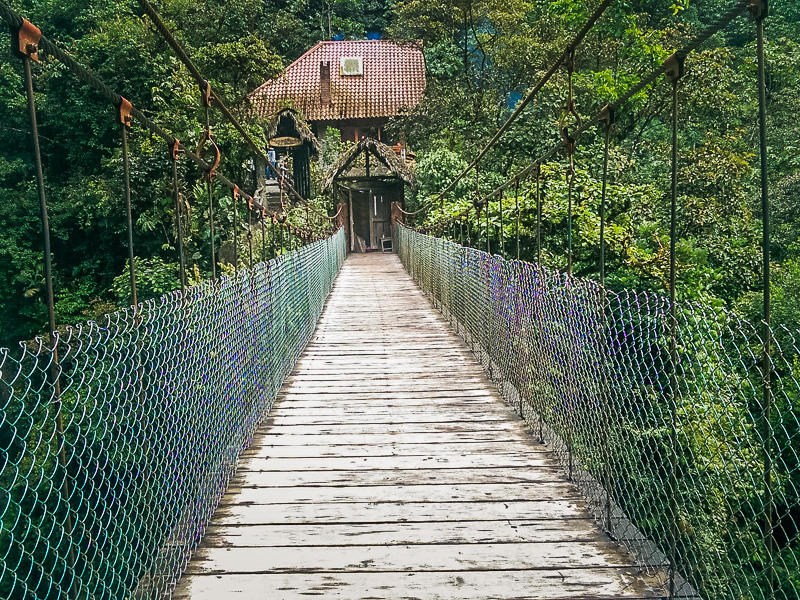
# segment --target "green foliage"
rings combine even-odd
[[[159,256],[147,259],[136,258],[134,263],[137,293],[137,298],[141,302],[158,297],[180,288],[178,263],[166,263]],[[128,306],[132,304],[132,295],[130,275],[130,262],[126,261],[124,272],[114,278],[112,290],[120,306]]]
[[[753,365],[760,351],[746,326],[730,323],[742,315],[756,325],[763,317],[761,282],[761,221],[754,28],[746,19],[738,19],[724,32],[716,35],[689,57],[679,91],[678,138],[677,296],[705,312],[682,323],[684,360],[696,361],[693,375],[683,368],[677,452],[680,513],[678,539],[682,568],[704,597],[759,597],[766,562],[763,539],[763,449],[743,442],[762,431],[759,372]],[[415,222],[463,243],[516,258],[518,234],[521,259],[536,261],[539,230],[543,265],[566,270],[570,229],[567,208],[570,197],[568,163],[561,151],[544,163],[538,183],[543,219],[537,224],[535,175],[506,190],[501,203],[495,198],[478,212],[471,206],[476,193],[486,194],[560,141],[558,126],[567,96],[567,76],[560,69],[480,163],[477,183],[474,170],[442,200],[437,195],[471,162],[514,108],[515,101],[536,83],[586,18],[587,5],[568,0],[508,6],[508,14],[518,27],[512,34],[504,24],[504,7],[489,2],[407,2],[398,9],[395,31],[425,39],[429,84],[422,105],[394,126],[405,131],[418,156],[418,186],[412,207],[429,207]],[[798,164],[800,97],[799,15],[796,3],[774,1],[766,24],[769,188],[773,224],[772,263],[773,354],[780,382],[773,381],[777,515],[781,538],[775,562],[781,597],[796,596],[800,475],[796,447],[800,426],[796,377],[800,286],[800,169]],[[627,294],[626,289],[669,292],[671,133],[670,88],[660,79],[619,110],[610,138],[605,257],[607,288]],[[725,0],[701,0],[660,3],[633,0],[614,4],[577,50],[573,82],[576,107],[584,121],[609,102],[619,98],[729,5]],[[663,483],[669,476],[670,439],[663,405],[645,417],[640,399],[630,406],[632,420],[611,441],[619,458],[618,501],[648,535],[665,544],[669,538],[669,498]],[[599,274],[599,239],[604,131],[600,128],[588,130],[579,141],[572,198],[573,273],[595,279]],[[647,348],[655,362],[667,363],[667,348]],[[634,337],[649,324],[624,322]],[[546,399],[554,394],[544,385],[531,396]]]
[[[128,256],[120,136],[113,108],[60,64],[49,59],[33,68],[52,238],[57,322],[77,322],[131,301],[123,291]],[[360,37],[366,32],[382,32],[390,22],[389,0],[286,3],[260,0],[165,0],[156,7],[213,87],[235,111],[245,94],[282,71],[283,67],[318,40],[339,34]],[[14,6],[61,46],[165,129],[193,149],[199,142],[205,118],[198,86],[135,2],[127,0],[20,0]],[[0,252],[0,310],[11,317],[0,322],[0,346],[31,338],[45,329],[46,319],[38,202],[31,151],[25,140],[29,129],[20,60],[10,55],[10,43],[0,44]],[[135,126],[129,132],[135,253],[140,264],[140,300],[177,287],[179,278],[172,266],[178,262],[171,172],[164,143]],[[211,274],[208,195],[196,166],[181,159],[179,169],[188,272],[195,280]],[[223,158],[218,172],[243,185],[253,177],[248,163],[253,156],[233,127],[214,108],[209,117]],[[230,195],[215,187],[215,245],[218,252],[228,240],[236,239],[240,258],[246,256],[247,240],[243,224],[234,232]],[[255,118],[244,123],[252,137],[264,145],[264,126]],[[219,259],[232,261],[232,252]]]

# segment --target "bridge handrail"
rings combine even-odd
[[[800,512],[800,377],[800,331],[770,327],[773,410],[768,423],[764,421],[761,360],[763,324],[752,323],[725,309],[687,302],[676,302],[678,360],[674,390],[670,373],[670,298],[653,292],[613,292],[594,281],[516,260],[509,260],[400,226],[397,231],[399,256],[409,272],[467,342],[509,402],[530,425],[534,436],[555,450],[567,475],[578,483],[597,519],[614,538],[628,547],[643,565],[669,569],[670,558],[674,558],[674,595],[730,600],[748,598],[789,600],[800,595],[800,537],[797,530]]]
[[[247,447],[311,334],[345,255],[344,232],[340,229],[336,234],[215,282],[211,280],[107,316],[105,320],[71,328],[52,347],[40,339],[15,351],[0,347],[0,598],[12,600],[28,598],[166,598],[200,540],[236,468],[239,455]],[[61,381],[60,395],[51,381]]]

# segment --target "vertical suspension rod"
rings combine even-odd
[[[775,599],[776,583],[774,562],[775,546],[775,535],[773,518],[774,508],[774,499],[772,487],[773,440],[774,434],[772,424],[773,392],[771,386],[771,291],[770,268],[771,259],[770,240],[770,212],[768,182],[768,166],[767,145],[764,23],[767,13],[767,4],[765,0],[753,0],[748,6],[752,16],[756,21],[757,47],[757,77],[759,109],[758,113],[759,129],[762,229],[763,313],[763,345],[762,354],[764,443],[763,456],[764,463],[765,529],[765,540],[767,559],[767,588],[768,598]]]
[[[49,372],[49,377],[54,390],[53,401],[56,412],[56,425],[59,447],[59,465],[63,474],[62,491],[66,505],[66,535],[69,541],[68,561],[73,578],[69,583],[69,593],[71,598],[77,598],[77,591],[74,579],[74,570],[76,559],[72,538],[74,533],[72,511],[69,505],[71,490],[67,468],[66,451],[66,440],[63,423],[58,352],[56,344],[56,326],[54,304],[54,289],[52,271],[51,244],[48,211],[44,181],[43,170],[31,66],[31,58],[29,54],[22,54],[27,102],[31,127],[31,134],[36,174],[37,187],[40,204],[40,213],[42,229],[43,250],[50,342],[52,361]],[[25,21],[23,27],[31,25]],[[28,53],[34,53],[28,46]]]
[[[210,171],[207,175],[207,191],[209,199],[209,229],[211,248],[212,280],[216,280],[216,260],[215,237],[213,192],[214,188],[213,183],[213,175]],[[210,141],[210,87],[206,81],[203,91],[203,98],[205,122],[206,131]]]
[[[252,222],[252,213],[253,207],[251,201],[248,206],[248,229],[247,233],[248,245],[248,269],[252,269],[253,261],[253,245]]]
[[[515,177],[515,199],[516,221],[516,259],[520,261],[520,215],[519,192],[519,177]]]
[[[500,251],[500,255],[505,259],[504,239],[503,220],[503,203],[504,195],[505,194],[501,193],[498,200],[499,206],[499,233]]]
[[[605,282],[605,213],[607,196],[608,165],[611,127],[614,121],[613,109],[606,105],[602,123],[605,130],[601,200],[599,213],[600,221],[600,285],[602,313],[602,325],[601,356],[603,360],[601,365],[602,381],[601,400],[603,408],[603,449],[605,501],[605,528],[609,533],[613,533],[612,512],[612,475],[610,442],[611,414],[609,403],[609,392],[608,375],[606,370],[607,334],[607,315],[606,310],[607,300]]]
[[[182,226],[180,194],[177,165],[177,160],[179,151],[179,141],[175,139],[175,143],[172,148],[170,153],[172,167],[173,181],[175,216],[175,220],[177,235],[177,244],[179,253],[180,275],[181,292],[185,294],[186,280],[186,270],[184,250],[184,244]]]
[[[237,204],[240,196],[238,188],[235,188],[232,192],[232,232],[234,256],[234,273],[238,273],[238,208]]]
[[[265,212],[263,209],[260,220],[261,238],[262,262],[266,262],[266,229]]]
[[[669,328],[670,374],[670,458],[669,492],[670,514],[669,549],[669,599],[673,600],[675,596],[677,561],[677,416],[678,388],[677,365],[678,360],[677,345],[676,269],[676,241],[678,165],[678,99],[679,83],[683,73],[683,59],[673,55],[674,59],[668,68],[666,74],[672,85],[672,103],[671,124],[672,128],[671,175],[669,285],[670,303]]]
[[[122,148],[123,170],[123,179],[126,209],[126,214],[128,241],[129,275],[132,300],[132,306],[138,307],[138,300],[135,269],[135,262],[133,232],[132,205],[131,198],[130,169],[130,165],[126,123],[120,123]]]
[[[536,170],[536,200],[537,222],[536,236],[537,256],[537,266],[541,268],[541,222],[542,218],[541,201],[541,165],[537,163]]]

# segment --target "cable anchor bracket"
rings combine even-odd
[[[118,112],[119,122],[127,128],[130,128],[132,123],[132,106],[130,102],[124,97],[120,97],[120,102],[117,108]]]
[[[212,89],[208,81],[204,80],[200,85],[201,97],[201,102],[204,107],[211,107],[212,103],[213,94]]]
[[[684,77],[685,73],[684,62],[685,64],[685,56],[674,53],[664,61],[665,71],[665,76],[670,83],[674,83]]]
[[[177,161],[180,153],[183,152],[183,148],[181,146],[180,139],[174,138],[172,145],[170,148],[170,155],[171,159]]]
[[[609,104],[608,104],[602,108],[600,112],[599,123],[606,129],[610,127],[615,124],[616,120],[616,116],[614,108]]]
[[[748,0],[747,11],[749,12],[751,21],[757,22],[765,19],[768,15],[769,9],[768,4],[768,0]]]
[[[17,31],[16,40],[12,40],[12,50],[15,55],[21,58],[29,58],[37,62],[41,62],[38,56],[42,34],[40,30],[30,22],[23,18],[22,24]]]

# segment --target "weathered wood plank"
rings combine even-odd
[[[265,479],[251,472],[245,487],[231,485],[220,506],[244,504],[257,505],[316,503],[401,502],[406,503],[431,502],[474,502],[488,500],[517,501],[521,500],[548,501],[570,499],[579,500],[580,496],[574,485],[561,481],[542,481],[531,483],[516,483],[506,484],[494,483],[412,484],[392,486],[382,485],[336,486],[316,486],[308,485],[293,487],[269,486]]]
[[[270,446],[305,446],[309,444],[320,445],[360,445],[364,446],[405,445],[432,445],[450,443],[481,442],[495,442],[518,441],[521,437],[518,433],[511,431],[479,431],[453,432],[446,431],[442,432],[413,433],[409,432],[393,433],[358,433],[350,434],[342,433],[329,435],[321,434],[310,436],[301,434],[279,433],[270,437]]]
[[[410,600],[498,600],[502,599],[529,600],[601,600],[663,598],[663,588],[659,589],[660,581],[633,568],[616,569],[594,568],[551,571],[517,571],[513,570],[485,572],[411,572],[392,577],[385,573],[319,573],[206,576],[194,576],[176,591],[174,600],[220,600],[224,598],[259,598],[272,597],[289,600],[320,596],[327,598],[351,600],[405,599]]]
[[[346,427],[352,424],[355,430],[361,425],[377,427],[383,426],[390,427],[398,425],[409,426],[419,425],[423,426],[428,425],[435,426],[442,425],[486,427],[509,423],[510,414],[504,413],[480,414],[480,420],[474,418],[475,413],[464,414],[460,411],[446,412],[442,410],[421,412],[416,411],[399,414],[356,413],[352,414],[336,413],[332,415],[320,414],[316,411],[309,411],[305,413],[295,409],[291,414],[286,411],[276,412],[267,421],[271,429],[278,427],[312,427],[319,426],[322,430],[330,426]],[[525,426],[514,422],[510,422],[514,426]]]
[[[560,569],[598,567],[629,567],[630,558],[612,542],[569,542],[453,544],[437,544],[433,545],[332,547],[327,552],[320,552],[318,548],[283,546],[214,548],[205,546],[199,550],[186,573],[211,574],[215,575],[228,572],[245,573],[303,572],[414,571],[481,571],[502,570],[512,566],[516,569]]]
[[[258,488],[305,486],[368,486],[381,485],[390,486],[424,484],[449,485],[471,483],[489,483],[500,484],[523,483],[563,482],[560,471],[555,465],[549,468],[541,466],[536,468],[524,467],[487,467],[438,469],[430,467],[430,461],[420,462],[417,469],[375,469],[368,471],[321,469],[322,465],[317,464],[318,470],[254,470],[251,464],[249,469],[240,471],[233,479],[230,485],[238,487],[254,486]],[[395,461],[386,461],[387,466]]]
[[[332,503],[253,505],[222,505],[215,514],[215,522],[228,525],[308,523],[318,522],[357,523],[424,522],[478,521],[489,520],[552,519],[587,518],[586,506],[581,500],[537,501],[491,501],[472,502],[426,502],[414,503],[412,507],[402,502],[370,503]]]
[[[251,447],[243,453],[242,457],[246,459],[257,457],[270,458],[362,457],[386,457],[419,456],[434,458],[438,457],[488,455],[496,454],[505,455],[509,453],[509,443],[500,441],[485,442],[481,441],[468,441],[448,443],[441,443],[434,447],[429,444],[395,443],[371,444],[334,444],[330,445],[314,444],[308,439],[304,445],[276,445],[270,437],[268,442],[258,447]],[[540,445],[529,443],[531,453],[547,453],[547,450]]]
[[[473,455],[469,454],[413,455],[408,456],[394,455],[345,457],[333,454],[325,456],[303,457],[274,457],[250,458],[244,461],[240,471],[287,470],[298,472],[309,470],[343,470],[356,471],[406,469],[430,469],[436,472],[445,469],[463,469],[487,467],[499,468],[508,467],[530,467],[558,469],[556,461],[546,452],[539,453],[503,453]]]
[[[475,521],[443,523],[339,523],[295,525],[264,525],[242,526],[213,525],[207,530],[204,544],[210,547],[252,547],[269,546],[279,540],[282,546],[306,546],[319,548],[333,546],[421,545],[526,542],[568,542],[572,541],[593,542],[607,541],[606,537],[587,520],[573,519],[569,520],[521,520]]]
[[[289,391],[283,392],[278,396],[278,402],[283,402],[291,400],[321,403],[325,403],[335,400],[342,400],[348,403],[355,402],[377,403],[398,400],[404,405],[436,403],[437,400],[443,400],[443,404],[466,402],[491,403],[499,398],[498,394],[490,390],[466,386],[461,389],[453,390],[444,389],[443,385],[432,385],[428,387],[418,386],[422,389],[394,390],[374,386],[370,389],[359,390],[331,387],[324,391],[321,389],[305,390],[301,387],[293,388]]]
[[[304,435],[308,436],[349,434],[354,435],[379,434],[389,434],[393,435],[410,433],[455,432],[512,431],[523,435],[528,431],[521,423],[495,419],[484,421],[428,422],[368,423],[359,423],[353,422],[321,424],[291,424],[272,422],[270,435]]]

